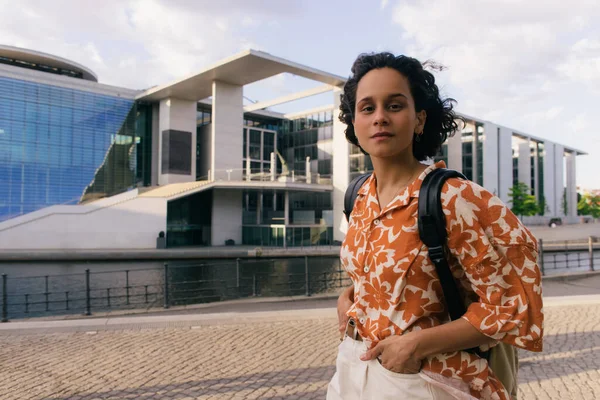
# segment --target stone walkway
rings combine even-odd
[[[248,313],[233,313],[112,318],[63,321],[13,322],[0,326],[0,391],[2,399],[180,399],[324,399],[327,384],[334,372],[336,347],[338,343],[334,308]],[[545,351],[540,354],[522,352],[520,356],[520,399],[600,399],[600,295],[546,298],[546,330]]]

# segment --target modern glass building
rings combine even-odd
[[[133,96],[129,98],[28,80],[29,75],[9,76],[0,74],[0,221],[5,220],[56,204],[77,204],[118,193],[137,185],[136,169],[138,145],[142,142],[136,132],[136,105]],[[0,51],[0,65],[8,65],[33,71],[42,71],[47,75],[49,70],[58,77],[74,80],[83,80],[84,73],[76,66],[56,71],[52,68],[52,60],[47,60],[41,66],[34,62],[31,52],[25,52],[20,55],[14,51],[10,53],[11,57]]]
[[[373,169],[369,158],[345,140],[343,124],[336,118],[340,92],[345,78],[250,49],[192,76],[143,91],[100,84],[94,72],[69,60],[39,52],[0,45],[0,249],[47,248],[155,248],[158,236],[165,235],[167,247],[236,245],[284,247],[330,245],[344,239],[343,194],[351,178]],[[518,180],[531,186],[533,195],[547,202],[547,216],[562,215],[561,200],[566,189],[568,199],[575,196],[575,157],[583,152],[465,115],[466,125],[446,142],[437,157],[508,202],[508,190]],[[243,86],[283,73],[293,74],[316,82],[320,86],[298,93],[252,104],[243,104]],[[313,109],[286,114],[271,111],[273,106],[321,93],[331,93],[331,104]],[[576,216],[575,204],[570,202],[567,215]]]

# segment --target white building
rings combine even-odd
[[[168,246],[219,246],[229,242],[258,246],[326,245],[343,239],[343,194],[351,177],[370,168],[370,160],[347,142],[344,135],[345,126],[337,118],[340,92],[346,78],[252,50],[235,55],[191,76],[141,92],[99,84],[95,74],[81,65],[47,54],[0,45],[0,249],[131,249],[154,248],[160,231],[166,233]],[[539,200],[543,196],[547,205],[547,216],[563,216],[563,196],[566,186],[567,216],[576,217],[576,156],[583,152],[486,121],[466,116],[467,127],[450,139],[439,157],[507,202],[509,190],[515,181],[526,182]],[[244,106],[243,86],[283,73],[289,73],[315,81],[314,89]],[[269,107],[322,93],[331,93],[331,105],[287,115],[269,111]]]

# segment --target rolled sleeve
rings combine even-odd
[[[463,318],[485,335],[497,340],[532,351],[542,351],[543,322],[541,274],[537,264],[537,241],[512,212],[495,196],[473,183],[456,180],[449,185],[450,196],[446,197],[445,206],[449,248],[451,254],[459,261],[469,285],[478,296],[479,300],[470,304]]]

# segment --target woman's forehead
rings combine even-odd
[[[399,72],[391,68],[382,68],[380,69],[373,69],[363,76],[359,82],[357,88],[357,94],[356,99],[360,102],[363,98],[370,97],[387,97],[402,93],[406,98],[410,98],[410,90],[408,80]]]

